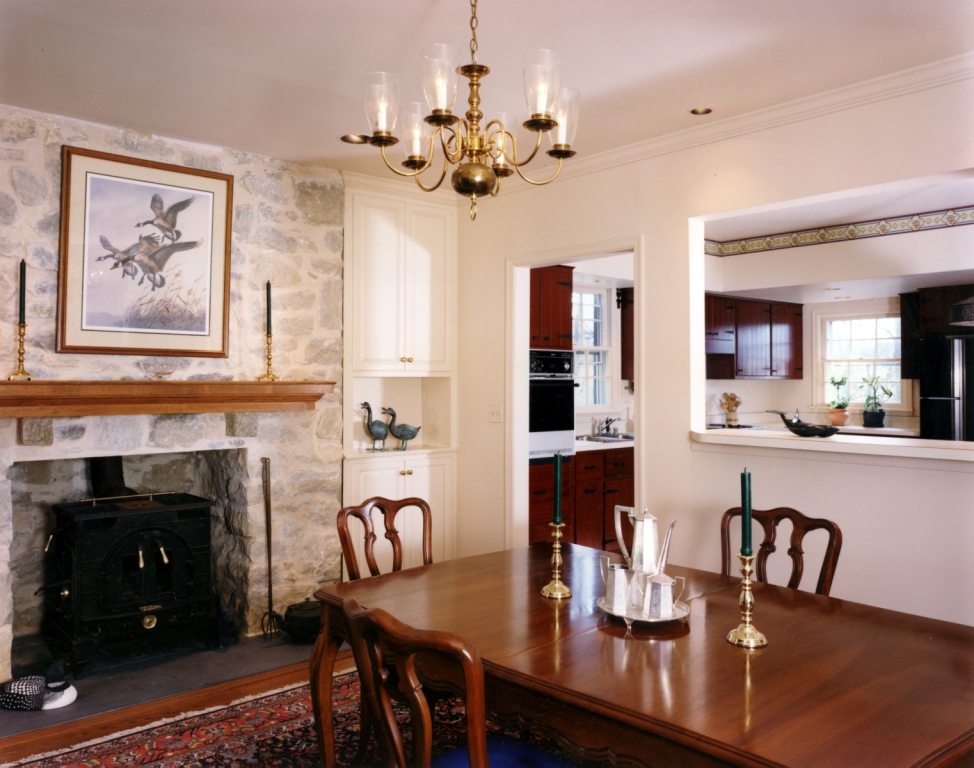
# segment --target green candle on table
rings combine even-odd
[[[562,511],[561,507],[562,501],[562,457],[560,453],[556,453],[554,457],[554,510],[553,523],[557,525],[562,524]]]
[[[751,483],[751,474],[745,469],[741,475],[742,542],[741,551],[741,555],[749,558],[752,554],[752,530]]]
[[[272,335],[271,299],[271,285],[270,281],[267,281],[266,286],[266,335],[268,336]]]
[[[20,271],[19,275],[20,279],[19,286],[19,318],[18,322],[21,326],[25,324],[25,302],[26,280],[26,265],[24,260],[22,259],[20,263]]]

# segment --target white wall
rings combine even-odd
[[[642,346],[637,361],[638,504],[648,506],[665,523],[678,518],[671,558],[676,563],[715,570],[719,567],[718,521],[723,510],[738,503],[738,474],[745,464],[752,470],[756,507],[786,505],[837,521],[846,538],[832,595],[974,625],[974,509],[974,474],[960,463],[844,457],[694,444],[689,439],[693,398],[704,399],[702,341],[691,354],[691,334],[703,335],[704,264],[698,248],[691,259],[691,234],[702,239],[702,225],[687,222],[691,217],[973,167],[974,79],[956,79],[946,84],[811,112],[815,116],[796,122],[765,120],[760,129],[709,143],[688,141],[672,152],[645,153],[645,159],[558,181],[550,186],[513,192],[483,203],[474,224],[459,207],[459,377],[460,423],[458,555],[466,555],[503,548],[506,468],[504,426],[487,422],[488,403],[504,402],[508,313],[505,306],[506,258],[623,237],[642,237],[643,249],[636,271],[637,315]],[[789,259],[811,262],[826,246],[787,251]]]

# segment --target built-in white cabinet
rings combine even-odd
[[[373,456],[345,459],[343,498],[343,506],[358,505],[375,496],[393,499],[419,497],[429,504],[432,514],[432,551],[434,563],[454,557],[454,539],[456,458],[454,452],[402,454],[388,453]],[[395,524],[404,548],[404,568],[422,565],[422,515],[416,507],[401,510]],[[385,538],[381,514],[374,517],[377,540],[375,547],[377,563],[382,573],[391,571],[392,547]],[[367,567],[364,555],[364,528],[357,519],[352,519],[350,527],[360,569],[367,574]]]
[[[456,206],[411,201],[383,195],[353,192],[351,198],[350,232],[346,232],[350,261],[346,277],[351,283],[351,335],[353,371],[405,375],[447,374],[453,370],[455,313]]]

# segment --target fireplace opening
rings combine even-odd
[[[14,522],[11,567],[15,602],[13,664],[16,675],[35,672],[54,660],[64,660],[79,676],[94,670],[144,664],[154,659],[217,645],[219,631],[243,623],[220,609],[236,593],[239,615],[245,610],[247,578],[246,453],[234,450],[18,463],[10,469]]]

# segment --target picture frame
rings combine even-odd
[[[229,345],[230,250],[233,180],[231,175],[66,146],[62,147],[62,179],[56,353],[160,356],[227,357]]]

